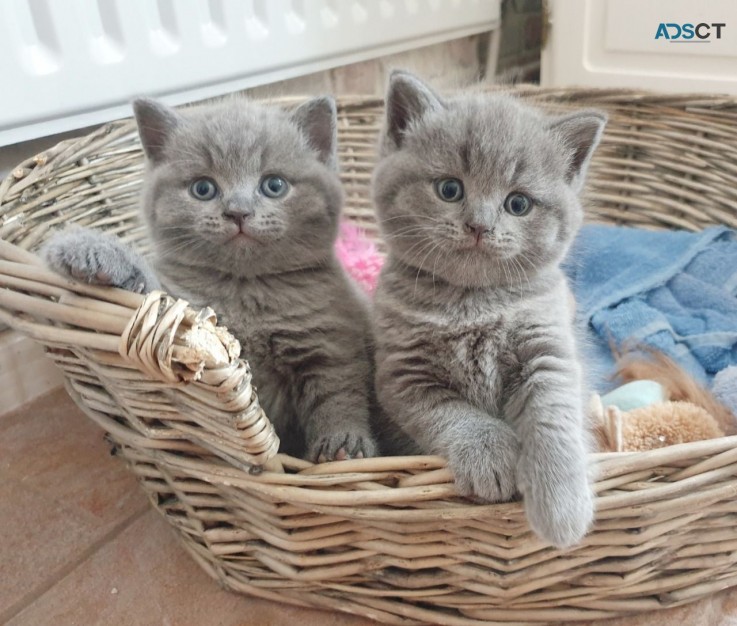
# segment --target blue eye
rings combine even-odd
[[[202,201],[207,201],[211,200],[217,196],[219,190],[215,182],[208,178],[200,178],[193,182],[190,187],[190,194],[195,198]]]
[[[507,196],[504,202],[504,209],[510,214],[517,217],[523,216],[529,213],[533,205],[532,200],[524,194],[519,192],[513,192]]]
[[[272,198],[277,198],[282,196],[287,192],[289,185],[285,179],[277,175],[270,175],[263,178],[260,185],[261,192],[266,196]]]
[[[458,202],[463,198],[464,194],[463,184],[461,180],[454,178],[440,179],[436,184],[436,192],[441,199],[447,202]]]

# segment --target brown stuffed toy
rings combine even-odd
[[[662,385],[669,401],[650,405],[624,412],[613,406],[604,407],[599,396],[592,398],[591,412],[600,445],[603,450],[618,451],[650,450],[676,444],[715,438],[736,433],[737,423],[729,410],[718,402],[711,393],[699,385],[691,376],[665,355],[648,348],[640,348],[636,354],[616,355],[619,361],[617,377],[624,383],[640,380],[653,380]]]
[[[598,436],[601,449],[609,451],[635,451],[650,450],[672,445],[720,437],[725,433],[711,414],[703,408],[689,402],[671,401],[656,404],[624,412],[613,406],[602,407],[600,397],[596,396],[593,402],[593,415],[598,424]]]

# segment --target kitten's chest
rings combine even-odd
[[[503,385],[505,354],[507,350],[507,317],[501,313],[479,314],[475,319],[462,319],[442,330],[435,331],[444,354],[445,368],[453,386],[474,404],[492,411],[498,409]]]
[[[281,318],[273,300],[256,289],[245,289],[222,295],[220,300],[222,321],[241,342],[244,354],[252,361],[261,361],[269,355],[270,338],[279,327]]]

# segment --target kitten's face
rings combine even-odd
[[[414,77],[395,73],[387,100],[387,125],[382,158],[374,175],[374,196],[383,232],[391,252],[405,263],[455,284],[467,286],[503,285],[524,282],[536,272],[561,260],[583,219],[578,196],[586,163],[605,121],[600,114],[589,113],[582,117],[549,119],[505,96],[471,95],[444,102]]]
[[[342,198],[339,180],[334,168],[335,150],[335,109],[331,100],[313,100],[292,114],[242,101],[233,101],[209,107],[176,112],[152,101],[137,101],[136,112],[149,166],[144,191],[144,212],[159,255],[189,266],[216,267],[237,275],[257,275],[281,272],[322,263],[331,254]]]

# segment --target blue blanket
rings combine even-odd
[[[587,226],[582,229],[564,265],[576,296],[578,322],[585,330],[587,337],[586,357],[593,374],[591,383],[596,391],[605,391],[612,386],[605,380],[613,371],[614,363],[608,343],[621,347],[633,342],[650,345],[674,359],[700,382],[709,384],[716,373],[737,362],[737,231],[715,226],[699,233],[676,231],[650,231],[621,227]]]

